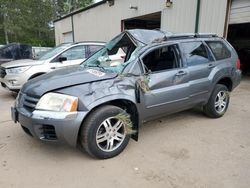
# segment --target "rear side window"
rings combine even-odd
[[[183,52],[187,62],[188,66],[191,66],[203,64],[210,62],[209,54],[208,53],[206,48],[202,42],[184,42],[183,44],[182,42]]]
[[[208,41],[206,42],[213,53],[216,59],[216,60],[220,60],[230,58],[231,56],[231,54],[227,47],[226,48],[225,44],[219,41]]]

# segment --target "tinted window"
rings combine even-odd
[[[14,49],[10,46],[8,47],[2,48],[0,52],[0,57],[3,58],[12,59],[14,55],[13,53]]]
[[[207,52],[206,48],[203,44],[202,42],[185,42],[187,43],[182,43],[182,44],[184,55],[186,59],[188,66],[190,66],[202,64],[208,63],[210,61],[209,56]]]
[[[216,59],[216,60],[220,60],[229,58],[231,57],[231,53],[230,52],[225,45],[226,44],[221,43],[223,42],[217,41],[208,41],[207,43],[210,48],[212,51]]]
[[[64,52],[59,56],[63,57],[66,57],[68,61],[69,60],[84,59],[85,59],[85,46],[78,46],[71,48],[68,50]]]
[[[143,62],[147,69],[152,71],[153,72],[165,70],[169,69],[173,69],[179,67],[179,62],[176,55],[176,49],[174,45],[172,46],[168,46],[162,47],[152,51],[146,55],[143,59]]]
[[[20,45],[20,57],[17,58],[22,58],[23,59],[28,58],[26,59],[32,58],[32,47],[28,45]]]
[[[89,56],[91,56],[98,51],[103,48],[103,46],[97,45],[93,45],[89,46]]]

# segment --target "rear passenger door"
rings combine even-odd
[[[165,46],[157,47],[145,53],[141,58],[147,73],[144,77],[148,82],[149,92],[142,92],[142,103],[145,108],[143,115],[145,120],[155,119],[155,117],[182,110],[188,107],[188,96],[189,98],[188,89],[188,72],[187,68],[182,67],[182,63],[179,49],[177,45],[167,45]]]
[[[206,45],[206,44],[201,41],[192,41],[190,42],[182,42],[181,45],[183,50],[183,54],[186,66],[188,67],[189,77],[189,83],[190,87],[189,90],[189,94],[191,105],[194,105],[201,102],[205,101],[208,97],[209,92],[211,84],[211,79],[210,81],[209,76],[211,72],[215,65],[214,59],[213,58]]]

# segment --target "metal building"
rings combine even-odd
[[[159,29],[175,32],[209,32],[216,33],[220,36],[229,37],[229,40],[236,41],[240,38],[242,38],[242,34],[238,34],[244,30],[243,37],[250,39],[250,0],[103,0],[88,7],[77,10],[56,20],[55,21],[55,34],[56,44],[73,41],[95,40],[106,41],[119,33],[125,29],[138,28]]]

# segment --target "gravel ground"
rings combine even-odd
[[[179,187],[192,188],[201,187],[208,188],[248,188],[250,184],[250,108],[250,79],[244,78],[240,86],[231,94],[231,103],[228,111],[223,118],[217,119],[210,119],[204,116],[200,111],[194,110],[187,111],[172,115],[146,124],[140,130],[140,134],[139,143],[131,140],[128,146],[120,156],[107,160],[96,160],[76,149],[61,145],[43,143],[28,136],[22,131],[19,125],[12,122],[10,116],[10,107],[14,101],[14,97],[11,93],[0,88],[0,188],[19,187],[27,187],[38,188],[51,187],[55,188],[60,187],[92,187],[90,188],[99,187],[105,188],[118,187],[128,187],[181,188]]]

